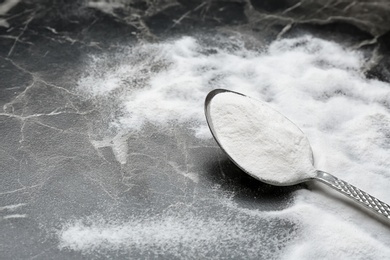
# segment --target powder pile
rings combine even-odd
[[[390,87],[388,83],[365,78],[362,68],[366,61],[363,54],[346,48],[338,44],[309,36],[275,41],[267,49],[249,50],[237,37],[212,36],[214,42],[205,44],[190,37],[154,44],[141,44],[107,56],[92,57],[84,75],[79,80],[78,88],[85,97],[97,102],[96,107],[111,120],[111,126],[118,127],[121,133],[131,131],[141,135],[145,123],[152,124],[159,128],[176,124],[182,127],[187,126],[199,140],[198,149],[207,149],[212,137],[204,120],[203,101],[208,92],[216,88],[223,88],[242,93],[267,102],[270,106],[288,117],[304,131],[313,149],[315,168],[326,171],[349,182],[386,202],[390,201],[388,185],[390,181],[390,110]],[[250,238],[245,250],[258,249],[255,259],[263,252],[258,243],[267,243],[265,248],[282,245],[284,250],[274,251],[274,259],[383,259],[389,256],[390,233],[388,228],[358,209],[328,195],[320,185],[294,192],[294,200],[288,208],[278,211],[267,211],[247,208],[235,203],[220,193],[222,189],[208,190],[203,178],[199,178],[196,191],[192,194],[194,201],[201,200],[200,195],[208,193],[207,201],[213,201],[213,209],[220,209],[223,216],[217,224],[207,218],[185,217],[181,214],[166,214],[164,219],[175,218],[172,228],[165,221],[157,222],[157,214],[145,214],[139,222],[136,217],[116,222],[108,217],[102,221],[93,221],[88,225],[72,220],[64,220],[63,229],[57,234],[61,247],[86,253],[98,251],[114,251],[118,248],[143,249],[157,247],[171,248],[172,252],[176,252],[175,245],[182,235],[186,238],[183,242],[181,256],[197,259],[191,252],[191,244],[220,248],[221,244],[211,239],[201,242],[195,237],[183,233],[183,228],[191,231],[193,226],[218,233],[227,231],[225,227],[233,225],[240,239]],[[296,232],[289,233],[283,243],[270,236],[257,239],[256,232],[244,229],[248,225],[257,223],[271,217],[292,222],[297,228]],[[106,144],[121,154],[127,154],[126,139],[108,136],[104,143],[98,143],[99,147]],[[167,230],[165,240],[159,238],[164,234],[156,234],[156,238],[146,241],[147,227],[157,227]],[[126,160],[126,156],[116,156],[119,162],[130,167],[132,162]],[[225,240],[234,241],[234,233],[227,232]],[[148,149],[140,149],[140,153],[153,156]],[[207,174],[201,170],[195,173],[201,176]],[[232,220],[230,216],[241,216]]]
[[[240,167],[251,175],[263,181],[273,184],[287,185],[297,183],[303,180],[315,176],[315,170],[312,163],[312,152],[308,140],[299,128],[282,115],[265,104],[261,102],[248,97],[230,92],[220,93],[213,97],[210,104],[210,116],[217,139],[219,143],[227,153]]]

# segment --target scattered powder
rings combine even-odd
[[[118,162],[122,164],[125,164],[127,159],[128,153],[128,148],[126,140],[127,140],[127,135],[123,134],[121,132],[111,138],[106,138],[102,140],[92,140],[91,143],[96,149],[98,149],[102,147],[112,147],[112,150]]]
[[[11,212],[16,210],[26,205],[25,203],[18,203],[20,204],[16,204],[8,205],[0,207],[0,212],[3,211],[11,211]]]
[[[124,8],[125,3],[123,2],[125,1],[110,1],[110,2],[99,0],[89,0],[87,1],[86,2],[86,6],[88,6],[90,8],[94,8],[106,13],[113,14],[115,9],[118,8]]]
[[[14,219],[21,218],[25,218],[28,216],[25,214],[13,214],[11,215],[6,215],[1,218],[6,219]]]
[[[263,101],[295,122],[305,133],[313,149],[316,168],[329,172],[359,187],[384,201],[390,202],[390,191],[387,186],[390,181],[390,131],[390,86],[386,83],[365,78],[361,69],[365,61],[361,53],[344,48],[336,43],[311,37],[304,37],[274,41],[265,51],[248,50],[239,38],[226,38],[215,35],[213,44],[204,45],[190,37],[157,44],[143,44],[123,50],[116,56],[111,53],[107,56],[93,57],[84,77],[79,80],[79,90],[87,97],[98,101],[104,111],[113,118],[111,125],[123,131],[140,131],[146,122],[161,127],[171,124],[188,125],[196,137],[208,139],[212,138],[204,118],[203,101],[208,92],[216,88],[223,88],[243,93]],[[273,251],[274,258],[304,259],[386,259],[389,255],[390,233],[388,227],[343,201],[329,195],[329,191],[313,184],[310,191],[305,189],[295,192],[293,205],[284,210],[267,212],[244,208],[221,196],[214,198],[216,208],[228,207],[225,219],[188,217],[178,214],[167,214],[160,220],[153,214],[146,214],[139,221],[133,217],[115,223],[109,218],[99,221],[92,219],[92,224],[70,221],[65,223],[58,235],[62,248],[68,248],[86,253],[90,252],[123,248],[142,250],[163,247],[174,255],[176,242],[184,235],[180,256],[196,258],[190,246],[208,246],[217,248],[221,245],[211,238],[226,232],[226,240],[253,238],[246,241],[263,241],[269,247],[282,244],[286,249]],[[254,237],[257,233],[262,235],[263,229],[255,232],[245,228],[248,223],[256,223],[271,216],[283,220],[290,220],[299,227],[299,232],[288,233],[283,243],[272,236]],[[242,253],[247,249],[252,255],[239,257],[249,259],[262,254],[262,248],[248,242]],[[184,233],[183,229],[196,232],[197,227],[211,237],[201,242],[195,237]],[[116,147],[119,161],[125,164],[125,148],[117,140]],[[241,213],[242,218],[229,221],[228,216]],[[155,233],[152,237],[147,237],[152,227]],[[168,225],[170,216],[173,224]],[[202,187],[202,177],[198,185]],[[117,116],[118,106],[121,114]]]
[[[301,260],[320,259],[387,259],[390,252],[388,244],[380,239],[361,230],[358,225],[353,224],[348,221],[342,220],[333,212],[323,210],[314,205],[303,203],[297,203],[291,209],[291,215],[298,217],[305,225],[305,230],[296,241],[300,241],[289,246],[280,259],[297,259]],[[365,225],[365,219],[359,225]]]
[[[288,185],[300,182],[303,180],[314,176],[316,171],[313,166],[311,148],[307,139],[300,129],[278,112],[261,102],[248,97],[230,92],[220,93],[213,97],[210,104],[210,118],[218,141],[232,159],[243,169],[253,176],[259,179],[272,184]]]
[[[265,259],[275,259],[275,253],[281,251],[281,247],[290,239],[288,235],[294,232],[294,228],[285,228],[283,222],[276,218],[263,221],[232,214],[227,214],[219,216],[202,217],[191,213],[178,210],[178,214],[166,213],[156,216],[129,216],[127,220],[120,223],[116,221],[108,221],[101,218],[87,219],[71,222],[62,229],[59,233],[61,240],[60,248],[66,248],[86,252],[91,252],[109,248],[113,250],[129,251],[134,254],[148,255],[152,258],[164,255],[176,258],[208,258],[212,256],[216,258],[258,258],[260,252]],[[274,237],[274,231],[278,232],[278,238]]]

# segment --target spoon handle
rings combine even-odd
[[[324,183],[345,195],[353,199],[361,205],[362,205],[376,213],[390,220],[390,206],[376,198],[367,193],[344,181],[328,173],[321,171],[317,171],[316,179]]]

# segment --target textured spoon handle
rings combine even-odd
[[[376,213],[390,220],[390,206],[367,193],[344,181],[328,173],[320,171],[317,171],[317,179],[326,184],[345,195],[353,199],[360,204],[371,210]]]

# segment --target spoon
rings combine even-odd
[[[328,173],[315,169],[312,149],[304,133],[291,121],[283,115],[262,102],[239,93],[222,89],[215,89],[208,94],[205,101],[205,112],[207,123],[216,142],[232,161],[242,170],[253,177],[265,183],[280,186],[288,186],[312,180],[319,181],[338,191],[377,214],[390,220],[390,206],[376,198],[350,184]]]

